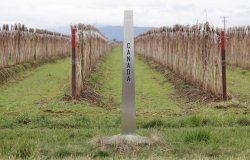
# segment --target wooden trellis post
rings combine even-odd
[[[226,62],[225,47],[225,31],[221,31],[221,52],[222,68],[222,91],[223,89],[222,93],[223,91],[222,96],[224,101],[227,100],[227,93],[226,78]]]

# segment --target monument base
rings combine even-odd
[[[108,137],[103,137],[101,140],[102,145],[106,146],[109,145],[118,145],[122,144],[137,145],[149,145],[151,144],[151,140],[148,138],[143,136],[135,135],[126,135],[118,134],[120,135],[116,135]]]

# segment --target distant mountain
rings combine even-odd
[[[121,26],[101,26],[97,27],[107,38],[111,40],[115,39],[119,41],[122,41],[123,39],[123,27]],[[69,35],[70,34],[70,30],[69,26],[61,26],[63,27],[52,28],[48,29],[48,30],[57,32]],[[134,36],[140,35],[139,34],[147,31],[153,27],[134,27]]]
[[[60,33],[67,35],[70,35],[71,30],[70,32],[70,26],[60,26],[62,27],[48,28],[49,31],[52,31]]]
[[[100,27],[98,28],[107,38],[111,40],[115,39],[119,41],[123,41],[123,27],[121,26],[103,26],[105,27]],[[134,36],[140,35],[139,34],[147,31],[153,27],[134,27]]]

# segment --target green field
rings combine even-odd
[[[250,101],[250,72],[231,67],[227,70],[228,90],[233,99],[226,104],[218,103],[207,104],[199,102],[191,102],[177,94],[174,86],[159,72],[151,68],[143,59],[136,57],[135,63],[136,87],[137,133],[144,136],[158,135],[161,139],[161,143],[152,145],[119,151],[116,147],[108,149],[94,146],[91,141],[98,137],[119,134],[121,129],[120,111],[121,103],[122,49],[118,47],[114,49],[98,63],[96,68],[89,80],[96,86],[96,91],[102,95],[103,106],[96,106],[87,102],[69,101],[63,100],[64,95],[69,92],[70,84],[70,62],[68,58],[59,60],[54,63],[46,64],[36,68],[30,69],[20,74],[18,80],[12,80],[0,87],[0,159],[96,159],[221,159],[250,159],[250,109],[248,105]]]

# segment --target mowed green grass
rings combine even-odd
[[[245,102],[250,103],[250,71],[245,70],[243,69],[232,67],[228,67],[227,72],[227,78],[228,82],[227,83],[228,87],[228,91],[233,97]]]
[[[34,108],[34,104],[37,104],[53,100],[55,98],[64,94],[65,89],[68,85],[70,67],[68,58],[59,60],[55,63],[47,64],[37,68],[26,71],[22,76],[24,80],[18,81],[14,81],[10,82],[4,86],[0,86],[1,91],[0,98],[0,102],[1,102],[0,106],[1,112],[17,111],[18,112],[30,111],[35,112],[38,108]]]
[[[103,159],[175,159],[184,158],[189,159],[200,158],[219,159],[235,158],[250,159],[250,125],[249,112],[247,115],[244,108],[231,108],[217,109],[212,105],[207,105],[194,102],[187,103],[186,98],[180,98],[175,92],[174,86],[166,80],[164,76],[148,66],[145,62],[137,57],[135,61],[136,83],[137,132],[139,135],[149,136],[152,134],[159,135],[164,143],[158,145],[148,146],[120,153],[112,149],[104,149],[95,147],[90,144],[91,140],[97,137],[102,136],[119,134],[121,126],[120,114],[121,100],[121,83],[122,51],[119,47],[114,49],[98,63],[95,71],[90,78],[97,87],[97,91],[103,96],[103,102],[109,106],[108,108],[95,106],[86,102],[69,102],[62,100],[63,95],[69,90],[70,63],[69,59],[60,60],[53,64],[46,64],[38,68],[30,70],[23,74],[23,79],[20,81],[12,81],[0,87],[0,159],[13,159],[17,158],[30,159]],[[234,78],[237,74],[242,75],[241,71],[232,70],[232,73],[228,72],[228,75]],[[246,93],[236,95],[241,98],[245,96],[250,98],[250,95]],[[228,89],[236,94],[233,88]]]

